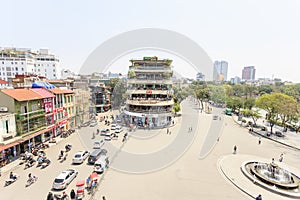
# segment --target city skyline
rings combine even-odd
[[[3,15],[9,16],[14,15],[3,22],[4,29],[1,33],[0,45],[10,47],[48,48],[61,59],[61,68],[67,68],[73,71],[78,71],[88,56],[95,48],[108,39],[123,32],[141,28],[151,27],[172,30],[185,35],[199,44],[208,54],[212,60],[228,60],[228,78],[241,75],[241,67],[246,66],[255,66],[257,70],[256,78],[263,77],[267,78],[278,77],[285,81],[300,82],[295,71],[300,64],[296,54],[300,49],[298,37],[300,30],[296,25],[300,16],[296,9],[300,6],[300,1],[290,0],[286,2],[278,1],[239,1],[235,0],[223,1],[192,1],[188,3],[179,1],[154,2],[150,5],[140,2],[131,1],[115,3],[111,2],[102,2],[92,1],[87,4],[80,2],[69,2],[47,1],[42,5],[32,0],[24,2],[20,1],[9,1],[3,2]],[[132,9],[137,10],[144,8],[155,11],[154,15],[142,15],[127,11]],[[36,20],[34,23],[23,23],[22,16]],[[166,9],[171,10],[167,17],[163,17]],[[78,14],[77,10],[82,10],[82,14]],[[195,75],[189,74],[189,78]],[[113,8],[114,12],[110,12]]]

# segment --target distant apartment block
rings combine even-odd
[[[15,75],[29,75],[34,74],[47,77],[47,79],[56,79],[60,78],[60,64],[59,59],[55,55],[50,53],[48,49],[41,49],[38,51],[34,51],[28,48],[0,48],[0,78],[7,81],[15,77]]]
[[[226,81],[227,79],[228,63],[229,62],[223,61],[216,61],[214,62],[213,71],[213,80],[218,82],[221,81]]]
[[[235,76],[235,77],[230,79],[231,84],[239,84],[241,82],[241,78],[237,76]]]
[[[242,71],[242,80],[248,80],[252,81],[255,80],[255,74],[256,70],[254,66],[246,66]]]

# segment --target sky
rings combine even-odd
[[[228,77],[241,76],[243,66],[256,66],[256,78],[278,78],[295,82],[300,82],[298,75],[300,64],[299,54],[300,50],[300,28],[299,24],[300,18],[300,1],[296,0],[170,0],[154,0],[150,1],[140,0],[111,1],[93,0],[82,1],[72,0],[47,0],[43,1],[37,0],[13,0],[9,1],[1,1],[1,16],[0,47],[25,47],[35,49],[48,48],[60,58],[62,68],[70,69],[75,72],[79,70],[91,52],[104,42],[117,35],[132,30],[143,28],[157,28],[175,31],[188,37],[202,47],[213,61],[218,60],[224,60],[229,63],[228,72]],[[183,61],[175,58],[173,64],[176,70],[181,71],[191,78],[195,78],[195,71],[180,67],[175,67],[182,65]],[[124,58],[122,62],[117,60],[110,71],[115,72],[121,72],[128,68],[129,64]],[[137,57],[131,53],[130,57]],[[140,56],[141,52],[136,55]]]

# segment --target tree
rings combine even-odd
[[[244,106],[243,104],[244,109],[248,109],[251,110],[255,105],[255,99],[253,98],[248,98],[244,100],[243,99],[244,103],[243,102]]]
[[[280,93],[274,93],[270,94],[265,94],[259,97],[256,101],[256,106],[268,112],[266,118],[270,124],[271,130],[271,134],[273,131],[273,126],[279,122],[280,118],[283,125],[285,126],[286,121],[289,117],[288,116],[292,115],[294,112],[292,110],[293,101],[290,96]],[[289,105],[284,105],[287,104]]]
[[[173,110],[175,114],[176,116],[177,114],[180,110],[181,110],[180,105],[177,101],[175,104],[174,102]]]
[[[241,97],[226,97],[226,107],[230,108],[234,111],[236,110],[240,110],[243,106],[243,101]]]
[[[195,90],[195,95],[197,99],[201,104],[201,111],[202,111],[204,107],[203,102],[205,100],[209,98],[209,89],[207,88],[199,88]]]
[[[261,116],[257,110],[254,110],[246,109],[242,111],[241,111],[244,116],[246,116],[251,117],[254,123],[255,126],[257,121],[260,117],[261,119]]]
[[[286,123],[292,120],[295,115],[297,114],[297,102],[294,97],[283,94],[279,94],[278,92],[277,99],[280,103],[281,102],[279,109],[279,114],[281,121],[283,127],[286,127]]]

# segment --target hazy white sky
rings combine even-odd
[[[141,28],[159,28],[172,30],[185,35],[199,44],[208,54],[212,60],[226,60],[229,64],[228,77],[241,76],[242,67],[254,64],[257,72],[256,77],[276,77],[300,83],[299,74],[300,60],[298,59],[300,50],[300,28],[299,24],[300,18],[300,1],[296,0],[172,0],[154,0],[150,1],[140,0],[99,1],[51,0],[44,1],[36,0],[13,0],[1,2],[1,21],[0,46],[28,47],[35,49],[46,47],[60,57],[63,68],[68,68],[77,72],[87,57],[95,48],[108,39],[123,32]],[[114,70],[121,71],[128,67],[129,62],[115,62]],[[185,76],[195,77],[193,69]]]

